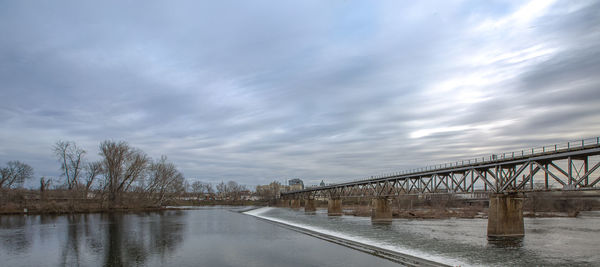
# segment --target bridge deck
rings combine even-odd
[[[347,194],[352,190],[356,194],[364,195],[367,187],[375,195],[409,193],[432,193],[441,192],[470,193],[475,192],[476,185],[486,192],[522,191],[533,190],[534,177],[544,175],[545,189],[550,191],[549,176],[554,183],[559,183],[565,189],[573,190],[584,189],[594,189],[600,178],[589,182],[590,177],[600,166],[600,161],[589,169],[589,157],[600,155],[600,137],[591,139],[586,139],[575,142],[570,142],[565,146],[554,145],[520,151],[493,155],[486,157],[464,161],[427,167],[407,172],[401,172],[379,177],[317,187],[313,187],[300,190],[281,193],[282,197],[326,191],[332,194]],[[555,162],[567,159],[568,165],[565,170]],[[576,168],[575,163],[583,164]],[[524,178],[519,179],[522,173]],[[529,188],[524,187],[529,184]]]

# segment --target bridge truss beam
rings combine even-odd
[[[518,192],[560,190],[577,190],[600,189],[600,147],[595,146],[579,150],[525,158],[513,160],[507,160],[484,164],[475,164],[467,166],[402,175],[330,185],[283,193],[282,198],[317,198],[378,197],[390,197],[402,195],[441,194],[511,193]]]

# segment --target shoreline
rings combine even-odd
[[[260,208],[269,206],[268,202],[258,201],[214,201],[206,201],[189,203],[189,201],[173,203],[167,203],[162,206],[123,205],[111,208],[105,207],[100,203],[75,204],[59,203],[50,202],[31,206],[25,206],[17,205],[0,207],[0,216],[7,215],[55,215],[78,214],[123,212],[150,212],[170,210],[179,210],[194,209],[194,207],[229,206],[244,206]],[[467,219],[487,219],[487,210],[484,208],[479,209],[467,208],[448,208],[444,209],[432,208],[418,208],[411,210],[393,211],[393,218],[402,219],[433,220],[454,218]],[[523,211],[523,217],[528,218],[552,218],[567,217],[574,218],[578,216],[580,211],[571,212],[555,211]],[[343,209],[343,214],[348,216],[365,217],[371,217],[371,210],[369,206],[351,206]],[[326,209],[326,207],[317,207],[317,209]]]
[[[392,218],[395,219],[406,219],[429,220],[436,220],[456,218],[457,219],[488,219],[488,213],[487,208],[476,209],[468,208],[448,208],[444,209],[432,208],[417,208],[410,210],[394,210]],[[587,212],[600,211],[600,209],[591,209],[587,210],[563,211],[523,211],[523,218],[576,218],[583,212]],[[346,216],[365,217],[371,217],[371,206],[348,206],[350,207],[343,207],[342,214]],[[317,207],[318,210],[327,210],[327,207]],[[273,207],[286,208],[290,207],[275,206]]]
[[[125,205],[109,208],[111,207],[102,207],[97,203],[93,207],[88,206],[74,205],[75,206],[61,205],[50,205],[50,207],[38,207],[12,208],[0,207],[0,216],[19,215],[57,215],[80,214],[103,213],[112,213],[117,212],[121,213],[134,212],[153,212],[171,210],[192,210],[196,207],[230,206],[250,206],[261,207],[267,205],[264,203],[237,201],[226,201],[222,202],[212,201],[210,203],[206,203],[191,205],[189,203],[177,205],[173,205],[172,203],[162,206],[123,206]]]

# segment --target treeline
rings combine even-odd
[[[189,194],[185,195],[190,195],[196,198],[198,200],[203,199],[236,200],[241,200],[243,193],[247,194],[251,192],[245,187],[247,186],[241,185],[234,181],[221,182],[216,185],[216,191],[211,183],[207,183],[199,181],[194,181],[190,186]]]
[[[66,141],[57,141],[53,147],[53,152],[60,165],[62,179],[58,180],[46,177],[41,177],[39,190],[41,198],[61,190],[61,196],[67,195],[71,198],[96,199],[110,207],[117,207],[134,203],[146,205],[160,206],[170,199],[177,199],[193,197],[197,199],[203,198],[239,200],[242,193],[247,191],[246,187],[233,181],[225,182],[216,185],[216,191],[210,183],[195,182],[190,185],[186,181],[183,175],[172,162],[168,161],[167,156],[162,156],[158,159],[154,160],[141,150],[131,146],[127,142],[106,140],[99,145],[100,161],[87,161],[87,151],[74,142]],[[33,179],[33,167],[19,161],[9,161],[5,167],[0,168],[0,191],[22,188],[25,181]]]

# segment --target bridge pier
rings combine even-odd
[[[291,208],[294,209],[299,209],[301,206],[300,199],[292,199],[291,202]]]
[[[488,218],[488,226],[487,230],[488,240],[492,240],[510,238],[519,238],[524,236],[524,225],[522,205],[523,201],[522,195],[517,193],[511,193],[507,194],[494,194],[490,195]]]
[[[309,213],[313,213],[316,212],[315,200],[310,198],[308,198],[305,200],[304,207],[305,212]]]
[[[388,197],[377,197],[372,199],[372,205],[371,218],[372,222],[391,222],[392,220],[392,210],[389,202],[390,202]]]
[[[342,202],[341,198],[330,198],[328,201],[328,216],[341,216],[342,214]]]

